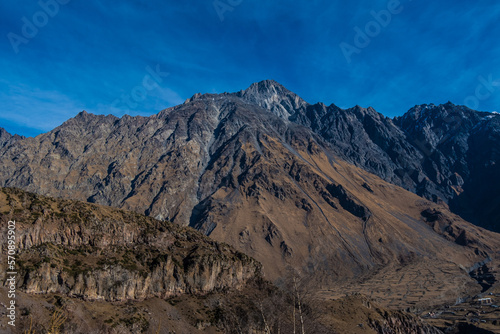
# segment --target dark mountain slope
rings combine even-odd
[[[128,192],[130,207],[137,207],[131,202],[140,198],[136,184],[160,171],[163,165],[156,164],[161,156],[163,163],[185,166],[176,171],[178,175],[192,171],[181,171],[186,165],[175,157],[165,155],[175,146],[180,147],[176,137],[190,143],[185,149],[199,149],[202,160],[194,173],[199,176],[221,144],[229,139],[222,130],[239,129],[245,121],[249,130],[256,126],[254,121],[245,119],[261,107],[283,120],[272,119],[271,124],[284,121],[281,127],[289,127],[292,122],[312,130],[330,145],[328,149],[342,159],[377,175],[383,179],[433,201],[443,201],[449,204],[454,212],[480,226],[498,231],[499,183],[497,162],[500,149],[499,115],[479,112],[449,103],[439,106],[429,105],[415,106],[403,116],[392,120],[369,108],[354,107],[346,110],[321,104],[310,105],[275,81],[266,80],[237,93],[217,95],[196,95],[183,105],[168,110],[159,115],[147,118],[125,116],[122,120],[112,116],[94,118],[83,114],[47,135],[41,136],[40,150],[47,150],[49,145],[59,145],[51,154],[64,153],[65,139],[83,135],[82,142],[89,143],[72,153],[85,152],[98,156],[114,149],[125,151],[130,150],[123,159],[133,156],[143,164],[135,169],[145,173],[138,175],[131,170],[127,177],[110,172],[118,167],[121,161],[101,156],[99,165],[107,165],[95,177],[102,176],[102,180],[77,181],[87,184],[88,200],[110,205],[126,205],[105,192],[121,193]],[[149,202],[153,206],[143,210],[149,214],[163,201],[160,189],[177,188],[182,195],[158,218],[173,218],[180,214],[187,220],[191,213],[181,213],[176,209],[185,196],[192,198],[186,202],[199,201],[194,179],[186,183],[175,185],[171,181],[157,189],[140,190],[145,197],[142,206]],[[26,172],[32,167],[35,176],[37,166],[20,163],[24,158],[20,150],[34,139],[25,139],[22,144],[10,148],[10,144],[22,138],[1,131],[0,138],[7,164],[14,156]],[[7,171],[2,179],[5,185],[27,186],[30,182],[26,180],[12,183],[12,173],[21,173],[10,167],[2,166]],[[201,106],[202,110],[196,110],[196,100],[212,98],[213,106]],[[47,155],[40,164],[50,163],[57,165]],[[76,194],[83,185],[74,188],[76,198],[83,199],[83,194]],[[229,119],[242,117],[240,121],[230,125]],[[151,157],[149,164],[144,165],[143,155]],[[136,131],[135,136],[122,135],[126,131]],[[82,175],[90,174],[95,175],[94,171],[82,170]],[[132,187],[126,177],[136,178]],[[78,159],[71,164],[75,167],[81,164]],[[29,190],[37,191],[36,187],[30,185]],[[119,184],[110,180],[120,178]],[[80,131],[87,127],[90,133]],[[149,152],[154,145],[156,152]],[[60,196],[56,191],[49,194]],[[56,188],[65,187],[56,183]],[[69,178],[66,182],[76,181]],[[128,168],[136,168],[129,164]]]
[[[442,192],[442,198],[448,201],[452,209],[469,221],[493,230],[499,230],[498,224],[500,216],[500,170],[497,163],[500,159],[500,115],[475,111],[468,108],[448,103],[440,106],[428,105],[414,107],[407,114],[395,120],[407,134],[413,144],[420,149],[424,157],[421,164],[431,183]],[[416,192],[429,197],[424,186]]]
[[[432,105],[415,106],[401,117],[390,119],[370,108],[357,107],[346,109],[321,104],[309,105],[275,81],[266,81],[252,85],[249,89],[235,94],[250,102],[256,103],[280,116],[311,129],[329,143],[336,155],[390,182],[435,202],[442,201],[451,205],[452,210],[475,224],[500,232],[498,209],[500,205],[500,178],[496,177],[500,148],[500,115],[492,113],[480,112],[450,103],[438,106]]]

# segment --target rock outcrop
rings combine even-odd
[[[11,144],[20,139],[24,139],[24,137],[17,135],[13,135],[9,134],[6,130],[0,127],[0,148],[2,148]]]
[[[19,275],[18,285],[21,290],[32,294],[58,293],[90,300],[120,301],[125,300],[138,300],[154,297],[166,298],[182,294],[202,294],[243,286],[247,281],[260,275],[260,263],[224,244],[216,243],[194,230],[132,213],[80,202],[64,200],[55,200],[14,189],[1,188],[0,195],[2,246],[6,247],[7,221],[16,219],[16,245],[19,252],[17,256]]]

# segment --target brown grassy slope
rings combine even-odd
[[[330,273],[342,277],[361,273],[365,269],[416,257],[430,257],[459,264],[468,267],[473,263],[497,252],[500,241],[498,235],[473,226],[450,213],[445,206],[436,205],[398,187],[388,184],[375,176],[338,160],[333,162],[320,150],[312,153],[304,148],[315,143],[299,141],[294,144],[295,155],[275,139],[267,137],[261,144],[267,159],[261,159],[241,178],[239,187],[233,190],[228,187],[219,189],[212,197],[207,207],[208,216],[201,228],[216,228],[210,233],[213,238],[226,241],[262,261],[266,272],[272,277],[279,277],[287,263],[296,265],[308,263],[313,266],[321,266],[322,260],[333,263]],[[436,226],[426,223],[421,213],[430,208],[438,209],[446,226]],[[466,248],[454,242],[463,229],[472,241]],[[254,147],[248,145],[243,148],[248,161],[256,154]],[[344,195],[330,191],[331,187],[343,188]],[[233,179],[239,175],[230,175]]]
[[[338,287],[338,282],[358,278],[349,290],[337,289],[338,293],[357,290],[360,282],[385,269],[393,277],[389,281],[383,274],[365,293],[370,294],[374,291],[387,304],[397,307],[409,307],[418,303],[453,301],[459,296],[477,293],[480,289],[464,270],[489,257],[496,258],[500,249],[500,235],[474,226],[451,214],[446,206],[429,202],[399,187],[387,183],[375,176],[344,162],[330,158],[310,140],[306,142],[299,137],[289,148],[270,136],[260,142],[265,159],[258,160],[244,176],[230,175],[240,183],[237,189],[221,188],[207,201],[205,223],[197,228],[210,230],[214,239],[224,241],[261,261],[267,277],[275,279],[281,276],[289,266],[312,272],[319,285],[327,288]],[[243,149],[246,159],[251,160],[258,155],[253,145],[244,145]],[[386,293],[390,283],[404,281],[404,276],[416,282],[412,285],[405,281],[391,293]],[[434,292],[426,294],[426,289]]]
[[[15,189],[2,189],[0,196],[2,221],[16,217],[18,223],[20,255],[20,267],[24,272],[35,273],[40,269],[35,266],[41,262],[48,266],[55,265],[57,270],[71,274],[85,266],[95,270],[102,258],[113,259],[114,264],[126,267],[131,271],[140,270],[154,248],[175,243],[169,251],[179,257],[178,262],[182,262],[189,255],[201,248],[204,253],[216,253],[237,265],[238,255],[228,246],[220,247],[195,231],[128,212],[86,203],[64,200],[56,200],[23,192]],[[66,296],[89,298],[70,293],[64,294],[47,291],[29,291],[48,293],[41,297],[20,293],[19,299],[23,314],[22,321],[27,324],[29,313],[36,317],[40,331],[44,328],[54,307],[62,307],[71,319],[66,325],[65,330],[76,333],[117,329],[124,333],[136,333],[145,328],[145,333],[153,333],[161,318],[163,333],[170,329],[180,333],[195,333],[200,328],[205,328],[207,333],[220,331],[226,325],[235,330],[236,324],[256,326],[262,331],[262,316],[259,310],[260,301],[264,301],[268,321],[275,320],[277,316],[287,317],[282,322],[283,328],[290,328],[290,316],[292,308],[285,300],[285,307],[274,305],[274,299],[258,288],[244,285],[241,292],[232,292],[228,294],[209,294],[203,297],[181,295],[167,302],[152,296],[143,301],[130,301],[126,303],[115,303],[103,301],[95,303]],[[433,329],[422,324],[413,317],[403,313],[393,312],[377,306],[363,297],[352,297],[325,302],[316,293],[303,303],[306,310],[306,325],[316,333],[381,333],[391,328],[402,333],[412,333],[422,328],[433,334]],[[142,262],[132,260],[130,253],[135,256],[141,254],[146,259]],[[5,291],[2,287],[0,295],[5,304]],[[120,278],[116,275],[114,283],[120,284]],[[56,249],[58,258],[51,252]],[[140,243],[146,243],[147,247],[142,247]],[[81,261],[77,267],[75,259]],[[122,246],[121,250],[113,246]],[[113,263],[107,269],[112,270]],[[402,267],[406,270],[410,265]]]
[[[240,291],[231,290],[224,293],[214,293],[202,296],[182,295],[167,300],[154,297],[142,301],[112,302],[91,302],[58,294],[36,295],[19,293],[17,300],[19,312],[15,330],[10,330],[2,318],[0,325],[0,333],[21,333],[32,324],[32,329],[39,334],[47,333],[50,323],[51,316],[56,310],[66,317],[60,329],[64,334],[87,333],[102,334],[157,333],[166,334],[174,332],[180,334],[203,333],[211,334],[220,333],[245,333],[266,334],[265,323],[269,326],[271,333],[293,333],[293,300],[271,287],[257,284],[248,284]],[[376,334],[380,333],[429,334],[440,334],[436,329],[424,323],[416,317],[403,312],[387,310],[363,296],[355,295],[328,302],[319,302],[305,298],[301,306],[306,333],[325,334]],[[296,307],[295,329],[300,332],[301,324],[299,311]],[[0,286],[0,303],[8,302],[4,288]]]

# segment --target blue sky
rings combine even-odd
[[[428,1],[414,0],[292,1],[208,0],[164,1],[58,0],[4,2],[0,2],[0,125],[10,132],[30,136],[51,130],[82,110],[98,114],[133,115],[151,115],[165,108],[178,104],[198,92],[231,92],[247,88],[251,83],[273,78],[311,103],[322,102],[346,108],[356,105],[369,106],[390,117],[402,114],[415,104],[452,102],[488,111],[498,111],[500,103],[500,2],[491,0],[475,2],[456,0]]]

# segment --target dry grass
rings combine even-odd
[[[61,328],[64,323],[67,319],[67,317],[62,310],[63,309],[56,309],[52,315],[51,318],[49,327],[48,334],[60,334],[61,332]]]
[[[62,309],[55,309],[50,319],[49,328],[47,332],[47,334],[62,334],[61,329],[62,325],[66,322],[67,318],[67,317]],[[30,324],[29,329],[25,330],[23,334],[36,334],[35,330],[33,328],[33,321],[31,315],[30,317]]]
[[[32,323],[32,318],[30,315],[30,325],[28,330],[25,330],[23,334],[35,334],[35,332],[32,328],[33,322]]]
[[[155,334],[159,334],[160,333],[161,325],[161,320],[160,320],[158,325],[158,329],[156,330]]]

